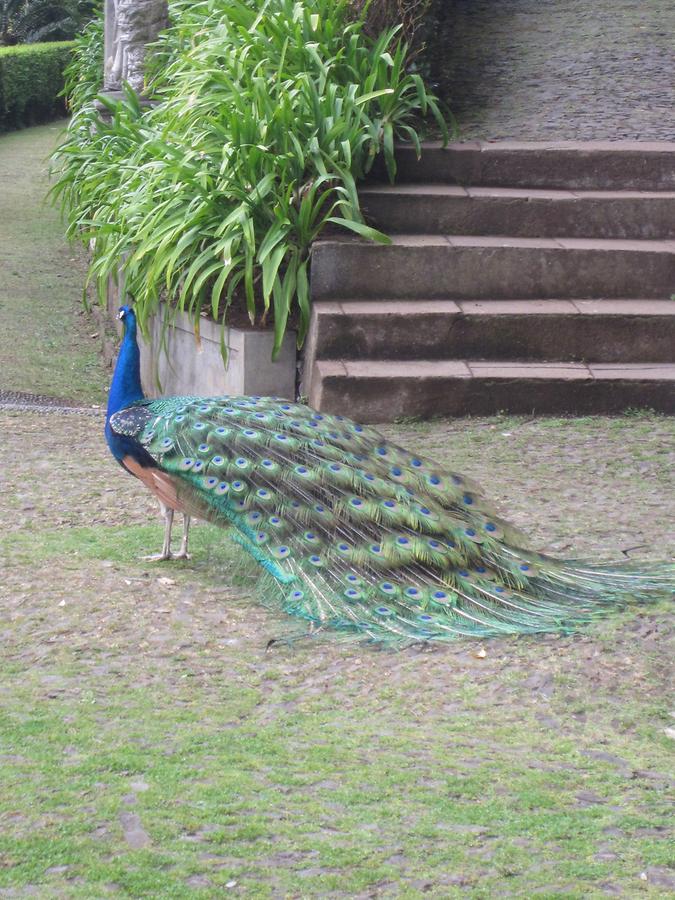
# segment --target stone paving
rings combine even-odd
[[[656,0],[600,0],[594,3],[578,0],[435,0],[433,26],[432,72],[458,121],[461,139],[578,140],[610,139],[671,140],[675,137],[675,3]]]

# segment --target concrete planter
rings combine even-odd
[[[220,326],[209,319],[200,319],[200,341],[196,340],[192,320],[186,313],[178,313],[172,324],[166,324],[166,311],[163,307],[151,320],[149,338],[146,342],[139,334],[139,343],[141,350],[141,375],[144,392],[149,396],[170,395],[272,395],[294,400],[296,396],[296,338],[293,332],[287,332],[277,360],[272,363],[273,331],[264,330],[226,328],[225,340],[229,351],[227,367],[222,360]],[[119,304],[119,289],[114,288],[108,292],[110,313],[115,315]]]

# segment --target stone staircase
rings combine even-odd
[[[675,287],[675,143],[473,143],[425,147],[420,163],[410,148],[399,148],[397,185],[374,181],[359,191],[368,220],[394,238],[390,247],[339,236],[316,243],[313,250],[312,272],[313,313],[305,354],[303,390],[312,406],[371,422],[391,421],[395,417],[511,413],[610,413],[637,406],[675,413]]]

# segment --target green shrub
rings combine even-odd
[[[71,40],[90,14],[90,0],[0,0],[0,46],[11,46],[21,44]]]
[[[5,131],[65,114],[64,101],[59,95],[64,85],[64,70],[71,59],[74,42],[55,42],[42,44],[29,44],[0,48],[0,131]]]
[[[93,17],[74,40],[71,59],[64,72],[65,82],[62,94],[66,98],[69,110],[74,113],[91,103],[102,89],[104,61],[104,18],[103,7],[99,5]]]
[[[160,103],[146,112],[130,91],[124,103],[110,103],[111,122],[101,122],[90,106],[75,115],[68,138],[57,154],[64,167],[56,189],[69,211],[70,233],[95,242],[91,273],[102,291],[122,261],[126,288],[135,301],[142,328],[165,296],[198,321],[203,309],[224,323],[231,302],[244,303],[251,321],[274,321],[276,353],[291,314],[296,318],[301,343],[309,322],[308,264],[311,244],[326,226],[346,228],[369,239],[388,240],[363,223],[355,182],[367,173],[381,150],[391,178],[395,175],[394,139],[401,136],[418,144],[417,127],[420,115],[431,114],[442,131],[446,124],[419,76],[406,73],[406,48],[391,28],[375,39],[365,34],[362,17],[355,21],[349,0],[252,0],[210,0],[196,3],[183,1],[171,5],[174,24],[159,41],[152,91]]]

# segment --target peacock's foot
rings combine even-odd
[[[155,554],[140,557],[142,561],[158,562],[183,559],[191,559],[191,554],[184,550],[180,550],[176,552],[162,552]]]

